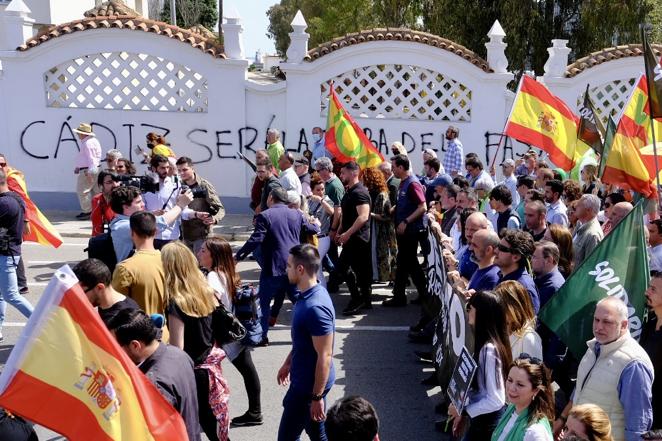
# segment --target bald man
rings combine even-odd
[[[633,205],[628,202],[620,202],[615,204],[612,209],[608,216],[609,220],[612,225],[612,231],[623,218],[629,213],[633,210]]]
[[[562,418],[556,421],[554,425],[555,433],[562,425],[562,419],[566,417],[572,405],[591,403],[598,405],[607,413],[611,422],[612,434],[615,441],[632,441],[641,439],[641,435],[650,429],[653,416],[651,402],[653,375],[653,367],[650,359],[645,351],[630,334],[628,327],[628,306],[619,298],[607,296],[597,303],[593,319],[593,333],[595,338],[586,343],[588,348],[578,367],[576,387],[573,398],[562,412]]]
[[[497,233],[488,229],[481,229],[474,233],[472,238],[470,247],[473,254],[472,261],[477,264],[478,268],[471,277],[467,288],[474,291],[494,289],[498,283],[499,277],[499,269],[494,263],[497,248],[500,240]]]
[[[473,237],[476,232],[483,230],[491,229],[491,224],[483,212],[477,212],[470,215],[467,219],[465,226],[465,234],[469,248],[457,259],[459,260],[458,269],[460,274],[464,279],[469,280],[478,268],[477,264],[471,260],[472,255],[470,247],[471,247]]]

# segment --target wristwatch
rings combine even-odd
[[[319,401],[323,399],[324,397],[324,395],[323,394],[317,395],[313,394],[311,398],[313,402],[314,401]]]

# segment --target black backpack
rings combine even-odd
[[[110,232],[106,232],[97,236],[90,238],[88,242],[88,246],[84,251],[88,253],[88,258],[95,258],[100,260],[106,264],[111,272],[113,272],[117,264],[117,260],[111,234]]]

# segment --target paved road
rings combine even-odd
[[[417,361],[412,351],[426,347],[407,342],[407,327],[418,320],[418,307],[411,305],[405,308],[387,309],[379,305],[389,294],[384,285],[374,290],[374,308],[368,315],[345,319],[340,313],[350,298],[345,291],[332,296],[338,314],[334,361],[338,378],[329,395],[329,404],[346,395],[363,395],[375,405],[381,421],[380,438],[385,441],[410,440],[424,441],[442,439],[434,430],[434,405],[438,399],[439,388],[428,390],[419,383],[431,368]],[[231,429],[230,435],[233,441],[275,440],[282,409],[281,402],[286,390],[276,384],[276,373],[290,348],[290,334],[291,304],[286,302],[277,325],[270,333],[271,346],[254,350],[253,357],[262,382],[262,402],[265,424],[260,427]],[[60,219],[58,229],[66,234],[64,245],[57,250],[34,244],[24,244],[24,253],[31,292],[27,297],[33,304],[37,303],[53,271],[65,263],[74,263],[84,258],[83,249],[86,244],[87,225],[79,222],[70,222]],[[9,306],[4,331],[5,341],[0,344],[0,367],[1,371],[26,321],[13,307]],[[242,414],[248,406],[241,376],[227,360],[222,366],[231,388],[230,412],[232,417]],[[258,280],[260,270],[254,262],[240,262],[239,269],[243,280]],[[62,440],[60,436],[46,429],[38,427],[39,440]],[[234,241],[233,247],[241,246],[242,241]]]

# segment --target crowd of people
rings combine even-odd
[[[593,310],[593,334],[584,356],[577,360],[551,330],[537,320],[537,315],[606,235],[633,209],[631,192],[600,183],[594,163],[583,166],[580,180],[573,180],[531,150],[520,158],[503,160],[499,182],[494,167],[487,167],[475,153],[464,154],[457,127],[449,127],[442,159],[431,148],[422,152],[423,168],[418,174],[403,144],[393,142],[389,157],[377,167],[361,169],[356,162],[338,163],[326,147],[322,128],[313,128],[314,148],[302,155],[285,150],[276,129],[269,129],[266,149],[256,151],[255,161],[242,157],[255,172],[250,201],[255,226],[249,240],[235,253],[228,242],[211,234],[211,226],[222,221],[225,211],[216,188],[197,173],[191,158],[177,157],[163,138],[150,133],[143,156],[150,175],[148,183],[136,177],[135,166],[112,149],[101,162],[101,148],[89,124],[80,124],[81,152],[76,164],[82,218],[91,218],[94,236],[107,235],[112,242],[112,255],[83,261],[74,268],[82,289],[125,351],[184,418],[190,439],[200,439],[200,426],[209,439],[228,439],[228,427],[263,424],[259,376],[251,358],[253,347],[269,346],[269,333],[287,296],[293,302],[292,349],[277,374],[279,383],[289,385],[277,439],[296,440],[305,429],[311,439],[378,440],[378,422],[373,406],[357,396],[343,399],[327,411],[325,399],[336,378],[332,359],[336,307],[347,316],[373,313],[373,285],[377,282],[392,288],[392,295],[381,303],[386,309],[420,305],[420,319],[410,329],[410,341],[431,345],[439,310],[431,305],[426,272],[430,233],[441,243],[447,276],[455,291],[466,298],[468,323],[475,336],[473,357],[478,368],[462,410],[443,400],[434,408],[443,415],[438,428],[450,428],[451,436],[468,440],[626,440],[655,439],[655,429],[662,429],[662,382],[653,374],[662,361],[660,324],[655,317],[662,312],[662,222],[652,213],[646,223],[651,280],[645,295],[650,310],[639,342],[628,333],[628,307],[618,298],[606,297]],[[251,300],[260,312],[256,341],[214,342],[211,318],[219,305],[236,312],[244,287],[235,264],[251,256],[261,268],[257,292]],[[0,197],[0,226],[13,225],[9,251],[0,250],[11,280],[1,280],[3,297],[28,317],[33,308],[19,293],[15,273],[19,260],[23,221],[21,199]],[[227,357],[243,378],[250,408],[231,422],[227,412],[229,396],[221,365]],[[348,303],[334,306],[331,296],[345,283],[350,294]],[[4,172],[0,173],[0,196],[9,193]],[[435,360],[431,351],[415,351],[424,362]],[[429,386],[439,383],[434,375],[423,382]],[[4,317],[4,301],[0,310],[0,326]]]

